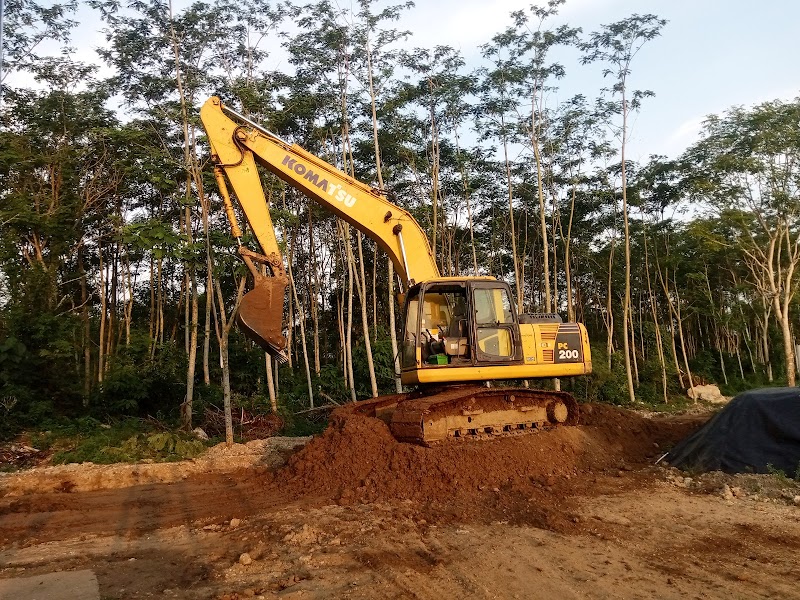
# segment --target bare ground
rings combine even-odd
[[[257,442],[227,450],[218,447],[201,459],[178,464],[53,467],[0,476],[0,579],[66,570],[93,569],[103,598],[493,598],[800,598],[800,511],[797,484],[774,476],[731,477],[719,474],[691,476],[651,464],[665,448],[702,422],[702,417],[650,419],[608,407],[584,407],[583,425],[529,435],[425,449],[394,442],[379,422],[350,418],[337,420],[328,431],[290,456],[293,440]]]

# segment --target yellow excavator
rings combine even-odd
[[[262,166],[371,238],[388,254],[405,289],[397,296],[403,306],[404,324],[400,356],[402,384],[416,387],[414,391],[356,403],[354,410],[386,421],[397,440],[429,445],[452,438],[471,439],[522,433],[549,426],[577,424],[579,407],[571,395],[566,392],[492,386],[490,381],[577,376],[591,372],[590,345],[585,327],[579,323],[563,323],[556,314],[518,314],[508,284],[491,277],[441,277],[424,232],[409,212],[388,201],[381,191],[360,182],[297,145],[289,143],[212,97],[203,105],[200,115],[210,143],[215,175],[234,237],[240,241],[239,253],[254,277],[254,288],[243,297],[237,319],[246,334],[273,356],[285,359],[286,339],[282,336],[284,296],[288,281],[257,166]],[[229,182],[263,253],[258,253],[244,247],[227,184]],[[256,263],[268,266],[266,276],[256,267]]]

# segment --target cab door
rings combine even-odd
[[[477,364],[505,364],[522,362],[521,340],[519,328],[514,307],[511,301],[510,290],[506,284],[494,282],[479,282],[471,285],[473,339],[475,343],[475,359]]]

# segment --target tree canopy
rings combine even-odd
[[[191,423],[206,407],[224,404],[294,412],[316,401],[335,403],[395,391],[392,282],[380,249],[268,174],[262,177],[293,284],[286,300],[290,364],[279,367],[229,324],[247,281],[218,195],[198,110],[213,93],[282,136],[376,187],[413,213],[427,233],[443,275],[492,275],[511,283],[521,312],[556,312],[587,324],[594,349],[594,374],[562,384],[582,399],[665,402],[697,380],[717,381],[730,392],[768,382],[795,384],[795,341],[800,233],[800,99],[736,108],[707,118],[700,138],[675,160],[657,156],[640,165],[625,157],[630,112],[649,110],[644,99],[660,90],[637,90],[635,56],[674,31],[657,15],[635,15],[591,32],[556,22],[561,0],[510,14],[507,25],[481,45],[482,64],[467,66],[462,52],[451,47],[411,48],[396,19],[413,5],[362,0],[350,11],[326,0],[281,6],[262,1],[198,0],[180,11],[162,0],[94,0],[49,4],[18,0],[6,2],[6,68],[20,85],[4,77],[0,123],[0,391],[1,435],[54,414],[157,414]],[[79,8],[96,12],[105,25],[104,69],[75,61],[69,43]],[[598,97],[561,98],[554,92],[580,62],[598,70],[610,84]],[[556,48],[574,47],[575,64],[557,60]],[[279,39],[287,61],[269,56],[269,40]]]

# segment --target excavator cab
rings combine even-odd
[[[411,286],[406,295],[404,332],[401,356],[401,379],[404,384],[415,385],[479,382],[504,379],[508,380],[581,375],[591,371],[591,356],[585,328],[578,323],[563,323],[557,314],[518,314],[508,284],[489,277],[433,279]]]
[[[522,363],[520,328],[507,284],[491,279],[457,279],[434,280],[413,286],[406,295],[405,322],[402,357],[402,366],[405,371]]]

